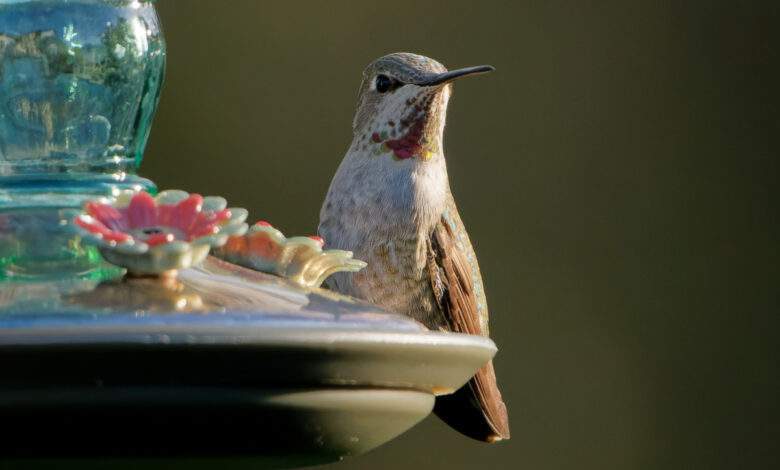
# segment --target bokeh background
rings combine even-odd
[[[456,83],[444,142],[452,187],[479,254],[492,314],[492,336],[501,349],[495,363],[511,415],[513,440],[492,447],[465,439],[432,418],[391,443],[367,455],[337,465],[346,469],[768,468],[778,466],[778,271],[777,138],[780,131],[777,28],[780,23],[777,2],[539,1],[392,1],[288,2],[192,0],[158,1],[169,47],[168,75],[142,171],[161,186],[221,195],[292,234],[313,233],[329,181],[351,139],[351,121],[363,67],[387,52],[412,51],[435,57],[451,68],[486,63],[496,66],[496,73]]]

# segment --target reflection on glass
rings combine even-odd
[[[129,311],[134,311],[136,315],[143,315],[155,313],[194,312],[205,311],[213,307],[205,303],[199,294],[174,278],[138,277],[129,277],[118,281],[112,281],[101,283],[93,290],[65,296],[65,304],[83,309],[94,310],[104,310],[109,313],[119,308]]]
[[[134,175],[142,158],[159,95],[165,61],[165,44],[152,2],[137,0],[0,0],[0,279],[95,275],[101,278],[104,267],[94,249],[83,248],[69,227],[65,209],[80,207],[85,200],[113,194],[122,189],[156,191],[152,182]]]
[[[140,161],[149,132],[150,121],[157,101],[164,63],[164,46],[155,12],[149,4],[130,1],[16,1],[0,0],[0,175],[35,173],[135,170]]]

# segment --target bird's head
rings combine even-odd
[[[359,95],[357,111],[353,122],[354,142],[360,149],[377,154],[391,152],[396,159],[404,160],[417,157],[424,161],[441,151],[441,141],[446,115],[446,110],[451,91],[451,82],[457,78],[492,71],[492,66],[484,65],[449,71],[439,62],[424,56],[408,53],[394,53],[382,57],[374,61],[365,69]]]

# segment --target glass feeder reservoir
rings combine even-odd
[[[148,180],[134,175],[142,159],[158,100],[165,66],[165,45],[157,16],[151,2],[132,0],[0,0],[0,228],[0,279],[39,277],[68,270],[75,275],[100,275],[100,259],[91,249],[81,247],[66,225],[57,222],[69,220],[70,209],[79,208],[86,199],[114,194],[123,189],[144,189],[154,193],[154,185]]]

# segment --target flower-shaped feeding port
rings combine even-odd
[[[84,207],[85,212],[75,217],[75,224],[85,240],[96,244],[104,258],[110,263],[126,268],[131,275],[174,275],[179,270],[198,264],[208,256],[210,249],[224,245],[230,235],[241,235],[247,231],[247,211],[242,208],[226,208],[226,199],[214,196],[204,197],[178,190],[166,190],[154,197],[146,192],[123,191],[117,197],[87,202]]]
[[[223,260],[252,269],[284,277],[306,287],[319,287],[327,277],[336,272],[357,272],[366,266],[365,262],[353,258],[353,252],[341,250],[323,250],[324,240],[317,236],[303,236],[286,238],[283,233],[264,221],[260,221],[251,226],[244,236],[232,236],[224,246],[216,250],[214,254]]]

